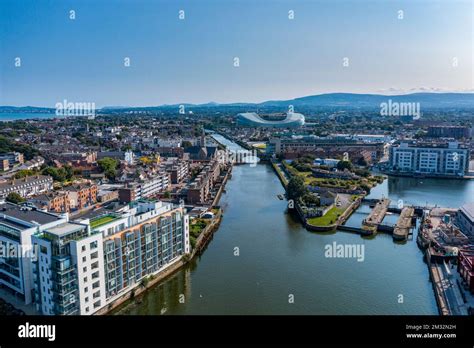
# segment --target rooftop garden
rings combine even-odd
[[[90,226],[92,229],[97,228],[110,222],[116,219],[116,217],[112,215],[107,215],[92,219],[91,218],[90,225]]]

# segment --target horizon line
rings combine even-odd
[[[208,101],[200,103],[193,103],[185,102],[177,103],[148,105],[122,106],[110,104],[99,107],[96,109],[113,108],[121,109],[132,108],[147,108],[171,106],[188,105],[198,106],[210,104],[222,105],[239,104],[254,104],[256,105],[268,102],[281,102],[310,97],[319,96],[338,94],[357,95],[365,95],[389,97],[405,96],[417,94],[474,94],[474,90],[451,91],[435,90],[416,90],[418,91],[402,92],[403,93],[385,94],[388,92],[378,93],[374,92],[366,93],[344,92],[329,92],[316,94],[312,94],[288,99],[270,99],[258,102],[247,102],[243,101],[233,102],[222,102]],[[9,105],[0,105],[0,108],[8,107],[23,108],[31,107],[32,108],[36,108],[55,109],[55,106],[46,106],[24,105],[20,106],[11,104]],[[89,101],[71,101],[74,103],[96,103]],[[65,98],[58,103],[68,99]]]

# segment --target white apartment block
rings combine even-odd
[[[20,256],[0,258],[0,282],[6,291],[23,298],[26,304],[34,303],[38,311],[45,315],[92,315],[135,287],[140,285],[143,279],[160,272],[181,259],[186,254],[191,252],[189,233],[189,218],[182,205],[175,205],[159,201],[139,200],[113,211],[91,219],[84,219],[70,222],[67,214],[61,215],[46,213],[29,206],[20,206],[8,203],[0,205],[0,246],[10,249],[12,245],[19,247],[28,247],[31,257]]]
[[[46,315],[82,315],[93,314],[105,305],[105,286],[103,252],[103,242],[101,233],[92,234],[88,225],[68,222],[45,230],[40,234],[34,235],[32,239],[38,253],[34,266],[35,286],[35,302],[37,310]]]
[[[43,212],[31,207],[6,203],[0,205],[0,244],[3,250],[17,252],[10,254],[0,256],[0,283],[4,289],[14,295],[23,299],[25,304],[30,304],[34,298],[34,284],[32,264],[36,256],[33,249],[32,235],[41,233],[45,230],[67,222],[67,215],[59,215]]]
[[[416,173],[462,176],[468,172],[470,155],[469,149],[461,147],[458,142],[451,142],[443,146],[414,145],[402,142],[399,146],[395,146],[390,149],[390,163],[391,169],[395,171]]]

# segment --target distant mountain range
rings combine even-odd
[[[412,102],[419,103],[423,107],[435,107],[444,108],[461,107],[474,108],[474,93],[417,93],[401,95],[356,94],[346,93],[333,93],[329,94],[325,94],[309,96],[283,101],[268,101],[260,104],[263,106],[285,106],[289,105],[302,106],[331,106],[335,107],[339,106],[346,107],[380,107],[380,104],[389,100],[393,102]]]
[[[363,94],[345,93],[332,93],[308,96],[287,100],[272,100],[259,103],[227,103],[221,104],[213,102],[202,104],[194,104],[186,103],[180,104],[140,107],[116,106],[107,106],[97,110],[104,112],[113,112],[131,110],[148,110],[177,108],[182,104],[187,108],[242,107],[287,107],[290,105],[297,107],[338,107],[347,109],[354,108],[379,108],[381,103],[390,101],[395,102],[411,102],[420,103],[421,108],[438,108],[443,109],[460,108],[467,109],[474,108],[474,93],[427,93],[425,92],[400,95]],[[4,106],[0,106],[0,113],[14,112],[33,113],[54,113],[55,108],[45,108],[29,106],[24,107]]]

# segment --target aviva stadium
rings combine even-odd
[[[264,117],[260,116],[256,113],[239,113],[237,116],[237,124],[241,126],[245,126],[254,127],[258,126],[263,127],[281,127],[279,128],[298,127],[304,125],[305,119],[303,115],[298,113],[288,113],[282,116],[276,116],[272,115]]]

